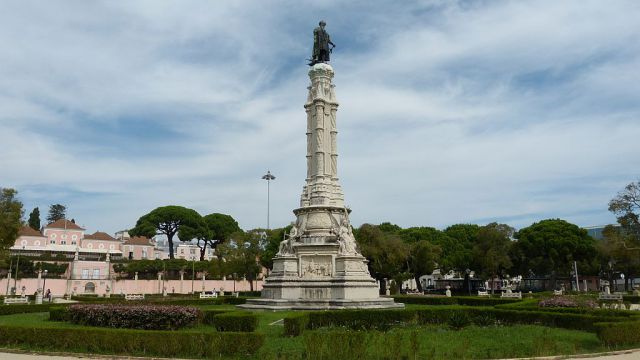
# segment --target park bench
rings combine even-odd
[[[559,296],[563,295],[563,291],[561,290],[554,290],[553,292],[555,296]]]
[[[5,305],[16,304],[27,304],[29,303],[29,299],[26,297],[5,297],[4,299],[4,303]]]
[[[489,291],[478,291],[478,296],[479,296],[483,297],[490,296],[488,292]]]
[[[629,306],[629,310],[638,311],[640,311],[640,304],[630,304]]]
[[[144,300],[145,296],[144,294],[126,294],[125,296],[125,300]]]
[[[510,293],[504,292],[501,294],[501,298],[513,298],[522,299],[522,293],[520,292],[514,292]]]
[[[210,294],[204,293],[200,293],[199,298],[201,299],[216,298],[218,297],[217,293],[213,292],[214,293],[208,293]]]
[[[612,294],[600,293],[598,299],[599,300],[609,300],[622,301],[623,299],[623,295],[621,294]]]

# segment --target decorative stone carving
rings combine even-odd
[[[313,278],[328,277],[332,276],[332,267],[331,258],[325,256],[323,257],[317,257],[309,258],[303,257],[301,261],[301,277],[306,278]]]

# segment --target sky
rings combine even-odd
[[[270,183],[270,227],[282,227],[293,221],[306,173],[305,103],[313,30],[322,18],[336,47],[331,57],[338,102],[338,171],[353,224],[389,222],[405,227],[424,226],[443,228],[453,224],[503,222],[519,229],[546,218],[561,218],[581,226],[615,223],[615,216],[607,211],[607,202],[640,174],[640,2],[634,1],[359,1],[19,1],[0,2],[0,187],[15,187],[25,207],[25,216],[38,205],[44,221],[49,204],[60,203],[68,207],[68,216],[89,230],[113,232],[133,227],[138,218],[158,206],[179,205],[195,209],[203,215],[216,212],[232,215],[244,229],[267,227],[267,181],[260,179],[269,169],[277,178]]]

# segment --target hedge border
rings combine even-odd
[[[518,303],[524,301],[519,299],[509,299],[486,297],[453,296],[449,297],[421,296],[400,295],[398,296],[391,296],[395,301],[407,304],[430,305],[454,305],[477,306],[494,306],[504,304]]]
[[[222,332],[227,332],[231,331],[236,332],[254,332],[258,325],[259,320],[257,314],[244,311],[234,311],[230,312],[226,312],[214,315],[213,320],[214,324],[213,324],[217,331]]]
[[[352,310],[318,311],[290,316],[284,319],[285,335],[290,336],[299,336],[307,329],[312,330],[327,327],[346,327],[357,330],[364,329],[372,329],[385,330],[394,326],[401,326],[413,324],[448,324],[454,317],[462,315],[474,323],[486,323],[488,318],[502,324],[537,324],[547,326],[581,330],[595,332],[597,328],[594,324],[602,322],[621,322],[629,319],[619,316],[608,316],[585,314],[561,313],[545,311],[530,311],[499,309],[491,307],[464,306],[454,305],[452,306],[439,306],[397,310]]]
[[[622,322],[614,322],[598,323],[594,324],[598,338],[607,346],[630,345],[635,345],[640,343],[640,321],[626,321]]]
[[[14,346],[19,345],[31,348],[58,351],[65,351],[133,356],[182,357],[204,357],[209,358],[222,355],[250,355],[256,353],[264,342],[264,335],[256,333],[243,333],[231,332],[219,333],[213,332],[209,333],[192,331],[166,331],[92,328],[45,328],[28,326],[0,325],[0,345],[7,346]]]

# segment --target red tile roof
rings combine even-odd
[[[19,231],[19,236],[36,236],[43,237],[43,236],[40,232],[40,231],[34,229],[28,226],[23,226]]]
[[[68,220],[64,219],[61,219],[47,225],[46,228],[66,229],[71,230],[85,230],[76,224]]]
[[[129,239],[125,242],[124,241],[124,245],[136,245],[153,246],[153,245],[149,239],[143,236],[139,237],[138,236],[134,236]]]
[[[83,237],[86,239],[95,240],[114,241],[119,241],[114,238],[108,234],[104,232],[100,232],[98,231],[93,234],[88,234]]]

